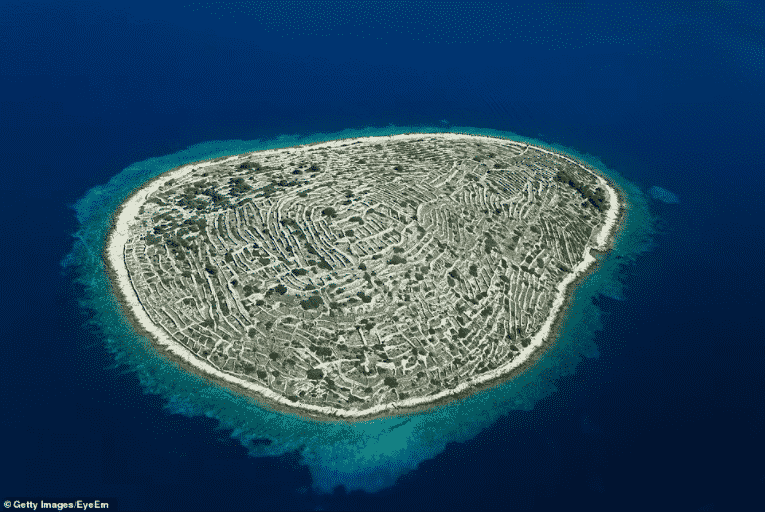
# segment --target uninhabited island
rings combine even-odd
[[[187,164],[167,172],[136,190],[115,212],[103,256],[113,290],[127,318],[162,354],[191,371],[269,407],[317,419],[354,421],[421,410],[509,379],[533,360],[533,354],[552,341],[575,283],[597,266],[596,252],[609,250],[623,211],[617,186],[595,169],[559,152],[507,139],[452,133],[419,133],[338,140],[255,152]]]

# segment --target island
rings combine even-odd
[[[456,133],[414,133],[321,142],[218,158],[174,168],[136,190],[115,212],[102,256],[113,292],[130,322],[165,357],[189,371],[270,408],[318,420],[353,421],[421,411],[500,383],[525,369],[554,340],[573,288],[598,265],[598,254],[609,250],[623,214],[622,195],[612,181],[590,166],[560,152],[507,139]]]

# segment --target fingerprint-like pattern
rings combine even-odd
[[[441,392],[518,358],[549,313],[557,284],[579,262],[595,228],[603,221],[603,210],[585,198],[599,178],[562,157],[511,141],[425,135],[416,139],[359,139],[341,144],[312,145],[243,156],[194,171],[166,185],[148,198],[124,255],[135,290],[149,316],[173,338],[210,364],[243,380],[258,383],[296,402],[344,409],[368,407]]]

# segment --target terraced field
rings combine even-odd
[[[260,152],[221,160],[166,181],[146,198],[124,244],[124,260],[134,292],[151,321],[196,357],[251,389],[268,389],[294,406],[357,413],[418,398],[438,396],[528,356],[529,339],[549,316],[559,282],[581,261],[605,221],[610,195],[603,178],[562,156],[507,140],[472,137],[448,138],[435,133],[415,137],[359,139]]]

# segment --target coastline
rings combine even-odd
[[[613,246],[614,238],[622,226],[626,205],[623,192],[606,176],[566,155],[539,146],[504,138],[479,135],[436,132],[348,138],[251,152],[188,163],[160,174],[133,191],[118,207],[110,220],[110,230],[101,254],[111,289],[127,320],[136,332],[150,340],[153,347],[167,360],[215,385],[229,389],[236,394],[247,397],[261,407],[320,421],[366,421],[383,417],[425,412],[436,407],[497,385],[527,370],[558,338],[561,326],[578,284],[594,272],[599,265],[597,255],[607,253]],[[582,260],[560,284],[548,317],[534,336],[530,345],[522,350],[515,360],[486,373],[473,381],[443,391],[437,395],[414,398],[361,410],[350,410],[310,405],[297,405],[267,388],[242,380],[218,370],[164,334],[162,330],[151,322],[138,299],[124,263],[123,253],[127,230],[146,196],[166,181],[205,166],[230,160],[312,146],[341,147],[351,141],[375,143],[379,140],[403,140],[419,138],[425,136],[448,139],[479,138],[494,143],[500,141],[528,147],[564,158],[598,177],[609,192],[609,209],[601,230],[595,237],[595,244],[587,243]]]

